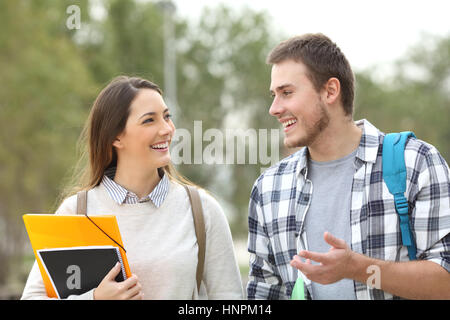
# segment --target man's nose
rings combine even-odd
[[[277,97],[276,96],[273,100],[271,107],[270,105],[269,114],[271,114],[271,115],[276,117],[278,116],[284,112],[284,109],[279,101]]]

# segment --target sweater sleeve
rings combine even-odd
[[[21,298],[21,300],[38,300],[57,299],[48,297],[46,291],[45,286],[36,260],[33,265],[24,288]],[[55,214],[63,214],[67,215],[71,214],[75,214],[76,208],[76,196],[72,196],[63,201],[63,202],[57,210]],[[80,295],[72,295],[67,298],[67,300],[93,300],[93,293],[94,289],[89,291]]]
[[[232,237],[228,222],[224,213],[218,202],[211,196],[202,190],[200,191],[204,213],[206,233],[205,264],[203,278],[207,293],[209,299],[215,300],[217,299],[232,300],[243,299],[243,290],[241,278],[233,245]]]

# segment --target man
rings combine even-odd
[[[283,126],[285,135],[284,142],[287,147],[305,147],[265,171],[253,185],[249,206],[249,240],[250,268],[247,292],[249,299],[289,299],[298,276],[303,278],[307,298],[322,299],[450,299],[450,178],[448,165],[433,146],[413,137],[406,142],[405,159],[407,170],[407,188],[405,194],[409,203],[411,227],[417,249],[416,261],[410,261],[407,248],[403,246],[395,204],[382,177],[381,155],[384,135],[367,120],[353,121],[354,77],[349,63],[338,47],[323,34],[306,34],[282,42],[269,53],[268,63],[272,65],[270,90],[274,99],[269,111]]]

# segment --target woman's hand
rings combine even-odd
[[[120,263],[117,263],[110,271],[105,277],[96,289],[94,289],[94,300],[143,300],[143,294],[141,285],[139,284],[137,276],[133,274],[131,277],[121,282],[116,282],[115,279],[121,270]]]

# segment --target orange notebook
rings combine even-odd
[[[46,289],[48,296],[56,298],[57,294],[37,252],[37,250],[57,248],[61,248],[91,246],[113,246],[119,249],[122,259],[124,269],[127,277],[131,277],[131,273],[125,252],[121,247],[123,245],[116,218],[114,215],[89,215],[90,221],[85,215],[66,215],[44,214],[24,214],[23,218],[25,225]],[[98,229],[99,226],[105,233]],[[109,236],[117,242],[116,244]]]

